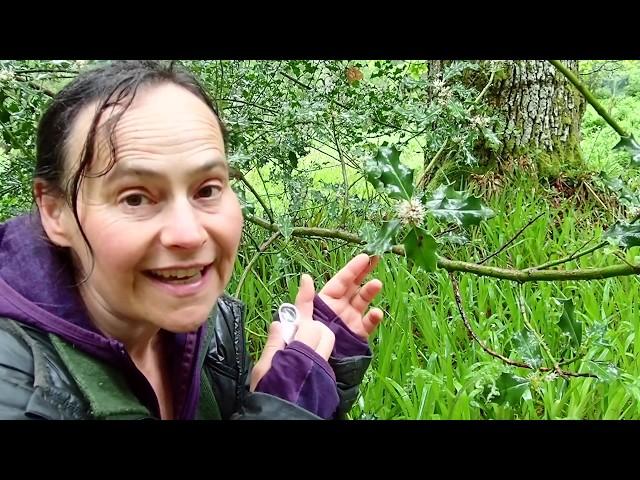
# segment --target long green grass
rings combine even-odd
[[[640,280],[635,276],[585,282],[528,283],[521,285],[512,282],[467,274],[458,274],[463,304],[471,326],[488,347],[514,360],[521,360],[512,338],[525,328],[523,315],[542,338],[557,361],[575,360],[562,367],[569,371],[598,374],[600,378],[563,378],[507,365],[486,353],[467,333],[455,303],[451,281],[446,271],[428,273],[408,265],[405,259],[387,253],[374,273],[385,285],[376,305],[385,311],[385,319],[370,342],[375,357],[362,384],[360,394],[349,416],[356,419],[639,419],[640,383]],[[476,262],[498,249],[532,218],[545,212],[508,248],[487,263],[508,268],[525,268],[567,256],[581,247],[595,245],[614,218],[590,198],[573,199],[551,202],[546,190],[529,178],[518,178],[487,202],[497,215],[484,224],[464,232],[470,241],[464,246],[440,245],[440,253],[452,258]],[[248,306],[248,334],[251,353],[257,358],[266,337],[267,328],[279,303],[294,300],[301,272],[311,273],[318,288],[355,254],[361,252],[359,247],[330,240],[293,238],[276,240],[255,262],[241,287],[239,296]],[[583,121],[582,146],[587,170],[623,177],[632,188],[640,183],[623,152],[610,151],[617,141],[615,133],[588,107]],[[596,92],[617,119],[634,132],[640,125],[640,63],[624,62],[614,74],[629,79],[625,87],[614,94],[603,89]],[[583,323],[583,338],[579,351],[572,350],[557,323],[562,313],[561,299],[572,299],[576,318]],[[499,402],[496,380],[505,372],[522,377],[529,382],[529,392],[514,404]],[[620,262],[611,250],[605,248],[556,268],[600,267]],[[256,251],[246,235],[229,291],[234,293],[244,268]],[[309,172],[315,182],[343,183],[340,170],[333,161],[333,167]],[[319,208],[306,221],[318,226],[336,224],[327,209]],[[314,152],[300,162],[301,169],[332,160]],[[418,168],[423,160],[415,147],[403,154],[403,161]],[[349,229],[355,233],[367,221],[377,224],[375,218],[349,217]],[[259,193],[266,193],[255,171],[249,176]],[[432,232],[443,231],[443,226],[430,219],[428,227]],[[258,243],[268,235],[248,226]],[[348,168],[349,182],[356,180],[360,172]],[[368,189],[364,181],[354,186],[360,195]],[[627,252],[628,260],[640,254],[636,247]],[[584,72],[599,66],[597,62],[584,65]],[[273,199],[275,211],[281,210],[278,198]]]
[[[614,377],[605,381],[589,378],[555,378],[508,366],[487,354],[469,338],[455,304],[450,280],[446,272],[429,273],[407,266],[406,260],[388,253],[374,273],[385,285],[377,305],[385,311],[385,319],[371,342],[375,357],[361,387],[361,395],[351,413],[352,418],[397,419],[597,419],[640,418],[638,407],[640,392],[638,352],[640,348],[639,281],[635,276],[586,282],[517,283],[465,274],[459,276],[464,306],[473,328],[491,348],[519,360],[511,342],[513,336],[524,328],[522,316],[526,315],[534,329],[541,334],[558,361],[571,358],[567,340],[557,325],[562,309],[556,299],[572,298],[577,318],[583,322],[583,349],[577,353],[581,358],[565,367],[574,372],[611,371]],[[591,223],[595,206],[587,204],[576,210],[570,201],[555,209],[550,208],[525,178],[489,204],[498,215],[481,227],[469,232],[471,243],[456,250],[444,246],[442,252],[455,258],[476,260],[497,249],[542,210],[546,213],[525,231],[520,240],[488,263],[521,269],[570,254],[593,236],[597,242],[604,227]],[[248,326],[251,349],[255,354],[261,349],[272,313],[279,303],[295,298],[300,272],[310,272],[319,286],[360,249],[330,241],[324,245],[313,239],[292,238],[275,242],[270,249],[258,258],[242,286],[240,297],[248,304]],[[515,405],[495,403],[495,381],[504,371],[529,379],[531,395]],[[619,261],[610,252],[600,250],[563,267],[568,268],[602,266]],[[249,259],[241,255],[234,278],[238,278]],[[352,219],[355,229],[360,220]],[[630,251],[629,258],[638,252]]]

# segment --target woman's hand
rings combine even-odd
[[[295,304],[299,314],[298,327],[292,340],[304,343],[326,360],[330,357],[335,341],[334,333],[321,322],[313,320],[313,301],[315,294],[313,279],[307,274],[301,276],[300,288],[296,298]],[[280,321],[273,321],[270,326],[267,341],[261,356],[252,370],[250,386],[250,390],[254,391],[256,386],[271,367],[272,361],[277,351],[284,349],[286,345],[282,335],[282,327]]]
[[[351,331],[366,341],[380,323],[383,317],[383,312],[378,308],[373,308],[366,312],[373,300],[382,289],[382,282],[377,279],[373,279],[361,286],[362,280],[376,267],[380,257],[370,257],[366,254],[359,254],[350,261],[337,273],[327,283],[319,293],[319,297],[341,318]]]

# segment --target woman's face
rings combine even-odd
[[[92,318],[107,315],[128,325],[153,326],[175,332],[193,331],[204,322],[229,281],[240,240],[243,220],[237,197],[231,189],[222,133],[215,115],[200,99],[174,83],[143,88],[115,127],[116,163],[106,175],[84,178],[78,204],[80,222],[93,250],[94,265],[69,208],[63,211],[66,235],[81,269],[80,275],[91,272],[87,281],[79,287]],[[83,110],[76,119],[67,146],[69,169],[76,166],[95,110],[95,105]],[[97,134],[96,153],[90,173],[100,173],[109,163],[109,147],[105,135]],[[109,117],[107,110],[101,123]]]

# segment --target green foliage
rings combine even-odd
[[[395,212],[397,220],[385,223],[375,239],[365,247],[365,251],[381,254],[391,249],[396,233],[401,226],[400,222],[413,226],[404,239],[405,254],[410,263],[415,263],[427,271],[434,271],[437,265],[437,243],[434,237],[421,227],[424,223],[426,210],[432,213],[435,218],[467,227],[494,216],[493,211],[485,206],[479,198],[454,190],[452,186],[441,186],[429,196],[423,196],[423,200],[413,197],[413,170],[400,162],[400,151],[396,148],[385,143],[378,150],[375,157],[368,159],[365,164],[366,179],[380,192],[384,192],[389,198],[400,200]],[[456,242],[460,243],[461,237],[457,237]]]
[[[631,155],[631,165],[636,166],[640,166],[640,145],[635,139],[632,134],[630,137],[621,137],[619,143],[614,146],[614,149],[622,149],[628,151]]]
[[[413,227],[404,239],[405,252],[408,258],[426,271],[433,271],[436,269],[437,257],[436,252],[437,244],[434,238],[427,232],[423,229],[418,227]]]
[[[413,192],[413,171],[406,166],[400,163],[400,153],[395,146],[388,146],[386,143],[378,149],[377,155],[373,158],[367,160],[364,167],[368,181],[374,185],[377,189],[385,192],[389,198],[410,200]]]
[[[396,236],[401,225],[399,220],[395,219],[384,223],[373,240],[365,246],[364,250],[371,255],[381,255],[389,251],[396,241]]]
[[[576,372],[593,373],[599,378],[560,379],[553,372],[545,373],[510,367],[488,355],[470,339],[455,310],[448,273],[410,268],[402,258],[386,254],[374,275],[384,283],[382,298],[375,304],[385,312],[385,319],[370,342],[375,357],[362,385],[360,396],[351,413],[351,418],[376,419],[565,419],[638,418],[640,365],[636,360],[640,350],[640,283],[636,277],[612,278],[595,282],[530,283],[520,286],[500,280],[470,275],[460,276],[460,287],[468,316],[477,334],[492,348],[515,360],[550,367],[534,334],[523,326],[518,296],[525,298],[528,318],[558,361],[578,358],[562,368]],[[466,245],[439,244],[445,255],[455,250],[457,258],[477,258],[497,249],[540,211],[546,211],[504,255],[513,266],[521,268],[562,256],[584,244],[585,230],[599,238],[605,229],[588,215],[597,208],[595,203],[578,212],[570,201],[555,208],[547,208],[547,200],[526,180],[521,180],[501,196],[493,198],[488,205],[496,214],[492,220],[465,231],[469,241]],[[329,241],[325,248],[314,239],[292,238],[289,244],[277,240],[273,254],[260,256],[242,289],[242,298],[248,301],[248,325],[251,350],[256,356],[263,345],[272,310],[281,302],[295,298],[299,272],[308,272],[316,279],[326,278],[361,248],[357,245],[338,248],[340,241]],[[571,298],[574,308],[572,318],[582,324],[582,339],[578,350],[557,323],[565,308],[555,308],[557,298]],[[579,260],[581,268],[609,265],[611,254],[601,249]],[[254,250],[246,243],[236,266],[236,280]],[[377,229],[369,218],[353,218],[352,231]],[[433,231],[439,225],[435,217],[426,218],[424,231]],[[267,238],[259,228],[248,225],[249,233]],[[565,352],[568,343],[572,351]]]
[[[601,380],[605,382],[610,382],[616,379],[621,375],[619,369],[610,363],[602,362],[598,362],[590,360],[586,362],[588,370],[592,373],[596,375]]]
[[[539,343],[535,335],[526,329],[523,329],[513,337],[513,342],[515,349],[522,361],[536,368],[542,367],[543,360]]]
[[[491,219],[495,214],[492,210],[484,205],[480,198],[475,197],[464,192],[454,190],[453,185],[443,186],[438,187],[431,195],[425,197],[425,206],[435,217],[441,220],[458,224],[464,226],[477,225],[483,220]]]
[[[640,205],[640,196],[630,188],[625,181],[618,177],[616,178],[609,178],[603,171],[599,178],[607,189],[619,199],[621,203],[628,207],[634,207]]]
[[[468,72],[480,72],[479,63],[455,61],[443,72],[442,78],[430,77],[426,61],[297,61],[183,61],[184,65],[196,74],[210,93],[229,132],[229,154],[231,163],[243,172],[260,194],[269,193],[269,208],[276,208],[296,219],[296,212],[321,197],[326,203],[339,202],[346,194],[344,181],[321,182],[314,172],[344,165],[350,187],[349,197],[367,193],[362,178],[366,158],[386,153],[380,146],[387,142],[408,155],[416,153],[422,158],[431,158],[448,139],[455,138],[446,152],[451,160],[469,163],[475,144],[496,136],[492,130],[498,121],[487,104],[474,102],[478,92],[473,88],[463,86],[460,80]],[[80,71],[102,62],[58,61],[3,61],[0,65],[0,119],[3,123],[1,154],[10,158],[12,178],[17,181],[6,195],[26,208],[30,197],[28,185],[33,167],[35,125],[49,97],[47,92],[55,92]],[[403,194],[411,194],[410,178],[402,177]],[[269,188],[266,183],[283,185],[281,189]],[[256,204],[256,214],[265,216],[262,208]],[[246,198],[252,203],[252,194],[246,191]],[[369,197],[365,210],[373,203]]]
[[[489,73],[476,62],[454,62],[437,78],[430,76],[427,62],[417,61],[187,61],[183,63],[201,79],[212,96],[229,131],[229,162],[244,173],[284,233],[255,261],[239,292],[246,304],[249,349],[255,359],[263,347],[272,313],[279,303],[295,299],[300,272],[310,272],[318,287],[363,246],[350,246],[336,240],[305,239],[290,235],[294,226],[339,228],[360,234],[369,253],[383,254],[400,241],[410,260],[386,254],[375,273],[385,286],[376,306],[383,310],[386,318],[370,342],[375,357],[361,387],[351,418],[462,419],[639,418],[640,379],[640,282],[633,276],[578,284],[574,281],[518,285],[489,278],[462,274],[460,284],[466,310],[477,334],[493,349],[536,367],[551,367],[537,336],[524,325],[519,299],[525,297],[528,321],[564,368],[599,377],[564,380],[551,373],[508,367],[473,343],[455,312],[448,275],[435,269],[437,253],[471,262],[499,249],[539,212],[546,214],[492,261],[513,268],[526,268],[578,251],[590,235],[599,240],[614,218],[597,204],[551,199],[532,179],[514,180],[499,194],[488,199],[465,192],[467,185],[444,185],[424,192],[415,187],[423,166],[447,143],[440,159],[461,166],[474,165],[476,147],[497,148],[504,125],[485,102],[474,102],[480,92],[460,82],[467,75],[477,75],[483,83]],[[35,154],[34,135],[36,122],[49,98],[43,89],[57,92],[75,72],[92,65],[70,62],[0,61],[0,177],[0,220],[30,208],[30,179]],[[637,206],[639,179],[629,167],[628,152],[612,149],[620,138],[588,108],[583,124],[583,151],[591,171],[605,174],[594,179],[631,207]],[[637,64],[621,62],[618,79],[608,79],[606,70],[587,75],[615,118],[633,132],[639,128],[640,74]],[[234,292],[247,263],[270,233],[248,222],[229,292]],[[245,213],[267,218],[263,207],[241,181],[234,184]],[[612,263],[612,249],[603,249],[574,261],[575,268],[603,267]],[[608,236],[625,248],[635,246],[637,231],[623,221],[612,228]],[[414,217],[417,224],[402,223],[398,217],[399,206],[410,200],[418,201]],[[558,315],[551,312],[556,298],[566,298]],[[500,62],[489,62],[500,81]],[[49,73],[23,73],[49,69]]]
[[[638,132],[640,128],[640,63],[636,61],[581,61],[580,66],[581,80],[585,82],[609,113],[627,132]],[[637,173],[628,167],[638,161],[632,159],[638,154],[630,152],[629,146],[633,150],[631,139],[622,139],[590,106],[586,109],[583,119],[581,132],[582,136],[581,146],[587,167],[594,172],[603,172],[610,178],[623,178],[634,190],[639,184]]]
[[[611,243],[624,248],[628,248],[636,246],[640,246],[640,224],[629,224],[625,222],[616,222],[606,233],[604,237]]]
[[[210,92],[214,93],[222,118],[229,128],[230,151],[238,166],[261,194],[268,193],[276,208],[286,210],[295,218],[294,211],[321,195],[327,203],[340,203],[345,196],[345,180],[325,182],[316,172],[344,165],[351,196],[368,193],[362,177],[364,173],[372,182],[377,176],[398,175],[397,182],[387,184],[393,199],[411,195],[412,185],[404,166],[396,160],[401,149],[405,156],[417,154],[416,158],[430,158],[451,138],[456,137],[447,151],[450,160],[465,163],[474,162],[470,153],[479,144],[486,140],[495,143],[493,128],[499,121],[487,104],[474,102],[478,94],[474,88],[464,87],[460,81],[465,72],[478,70],[477,63],[456,61],[447,68],[441,80],[429,75],[427,61],[312,61],[300,60],[263,62],[245,61],[191,61],[183,63],[199,76]],[[396,159],[381,165],[397,163],[399,170],[377,171],[379,157],[387,154]],[[267,187],[266,183],[283,185],[279,192]],[[308,179],[315,177],[299,189],[300,177]],[[392,145],[387,153],[382,146]],[[378,203],[370,199],[369,205]]]
[[[568,334],[571,342],[576,348],[582,343],[582,323],[576,319],[574,311],[574,305],[572,299],[559,299],[559,301],[563,306],[563,311],[559,320],[558,325],[564,333]]]
[[[500,393],[497,402],[501,404],[507,403],[513,406],[517,406],[526,394],[530,399],[529,382],[527,379],[508,373],[503,373],[498,379],[496,383]]]

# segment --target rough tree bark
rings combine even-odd
[[[483,162],[503,168],[510,167],[524,159],[531,160],[540,175],[551,177],[578,171],[583,163],[580,148],[580,126],[586,103],[584,99],[555,67],[546,61],[504,61],[491,87],[483,99],[498,110],[505,118],[505,127],[495,132],[503,144],[497,153],[481,149],[478,153]],[[480,90],[488,77],[484,72],[480,75],[469,75],[466,80]],[[430,61],[431,75],[439,75],[450,61]],[[565,66],[577,73],[578,61],[564,61]]]

